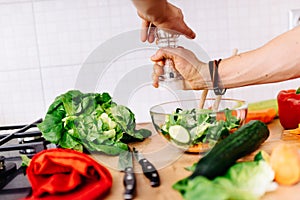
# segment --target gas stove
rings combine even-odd
[[[38,129],[36,125],[43,120],[40,119],[28,125],[22,125],[4,126],[0,127],[0,199],[10,200],[14,200],[21,199],[27,196],[31,193],[31,189],[30,184],[26,176],[26,167],[22,165],[22,161],[21,156],[25,155],[31,158],[37,153],[45,149],[55,148],[55,145],[51,144],[43,138],[41,133]]]

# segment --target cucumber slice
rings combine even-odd
[[[190,141],[190,135],[188,131],[182,126],[178,125],[174,125],[169,128],[169,132],[170,136],[174,141],[184,144],[188,144]]]
[[[204,134],[205,130],[211,125],[208,123],[204,123],[200,125],[198,125],[192,129],[191,129],[190,133],[193,140],[196,138],[199,138],[200,137]]]

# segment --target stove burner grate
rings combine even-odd
[[[26,167],[22,166],[22,161],[21,156],[25,155],[31,158],[37,153],[45,149],[55,148],[56,146],[45,140],[42,136],[41,132],[37,129],[36,125],[43,121],[40,119],[28,125],[24,125],[4,126],[0,127],[0,132],[4,131],[4,134],[0,133],[0,199],[17,199],[26,197],[30,193],[31,189],[26,176]],[[12,131],[12,133],[6,133]]]

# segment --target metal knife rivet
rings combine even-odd
[[[4,156],[0,156],[0,170],[4,170],[5,166],[5,157]]]
[[[148,162],[146,161],[148,160],[143,160],[144,163]]]
[[[152,166],[149,165],[148,167],[147,165],[147,169],[152,169]]]
[[[128,175],[126,179],[128,180],[132,180],[133,179],[132,175]]]
[[[129,184],[131,185],[127,185],[126,188],[128,190],[132,190],[133,189],[133,185]]]
[[[157,177],[157,174],[156,173],[152,173],[152,177]]]

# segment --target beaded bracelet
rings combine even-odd
[[[209,68],[211,79],[213,84],[213,88],[215,95],[221,95],[225,94],[226,90],[226,88],[223,88],[223,86],[220,79],[219,78],[218,68],[219,64],[221,61],[221,59],[218,60],[210,61],[209,62]]]

